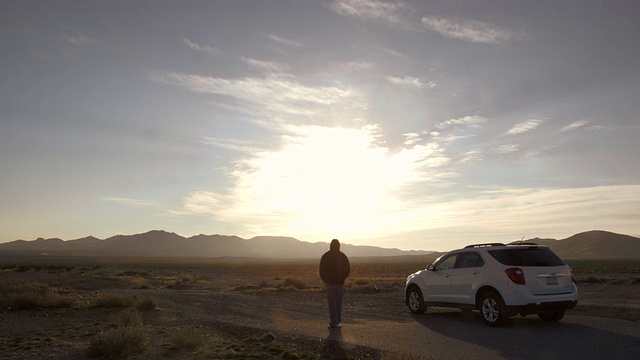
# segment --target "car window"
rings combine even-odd
[[[554,252],[547,248],[529,247],[524,248],[513,249],[491,250],[488,251],[496,260],[505,265],[512,266],[560,266],[565,265],[564,261],[559,258]]]
[[[454,266],[456,262],[458,254],[453,254],[443,259],[434,265],[434,270],[438,271],[439,270],[443,270],[450,269],[454,268]]]
[[[459,268],[465,268],[480,267],[484,265],[484,261],[478,253],[474,252],[464,252],[459,255],[459,259],[458,263],[456,267]]]

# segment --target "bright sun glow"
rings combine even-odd
[[[395,153],[380,144],[377,127],[371,126],[358,129],[333,128],[317,126],[289,127],[283,147],[276,151],[265,151],[239,164],[233,173],[236,184],[231,194],[198,193],[187,199],[187,209],[198,212],[211,212],[225,220],[253,225],[257,233],[318,234],[323,233],[345,236],[363,236],[385,228],[394,218],[393,213],[403,212],[404,204],[397,198],[403,187],[423,180],[425,169],[435,166],[431,160],[437,152],[437,147],[416,144]],[[256,222],[260,218],[268,221]]]

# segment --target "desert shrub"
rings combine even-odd
[[[257,338],[257,341],[263,343],[268,343],[274,341],[276,338],[274,334],[270,332],[266,333]]]
[[[576,278],[576,282],[579,283],[602,283],[606,282],[606,279],[604,278],[600,278],[592,276],[584,276],[586,277],[582,277]]]
[[[138,309],[144,311],[150,311],[155,310],[158,306],[157,302],[153,299],[148,297],[137,302],[136,307]]]
[[[307,287],[307,286],[302,280],[290,278],[286,278],[283,282],[283,286],[286,287],[292,287],[300,290],[308,288]]]
[[[287,360],[297,360],[301,358],[298,354],[289,350],[285,350],[281,355],[281,358]]]
[[[141,326],[124,326],[110,329],[100,333],[93,338],[87,350],[87,357],[102,357],[116,359],[125,358],[132,355],[138,354],[146,350],[149,344],[149,337],[147,331]]]
[[[38,283],[0,283],[0,305],[14,309],[29,309],[49,307],[72,307],[75,303],[70,297],[62,296],[54,292],[46,285]]]
[[[112,321],[115,326],[118,327],[136,326],[141,327],[143,324],[143,320],[142,316],[137,309],[133,308],[126,308],[113,316]]]
[[[354,284],[357,285],[361,286],[369,284],[368,283],[368,281],[363,279],[359,279],[355,281]]]
[[[201,335],[192,328],[186,328],[173,332],[170,338],[171,345],[171,349],[175,350],[184,349],[194,349],[200,346],[203,341]]]
[[[618,279],[606,279],[605,282],[608,285],[618,285],[622,284],[622,281]]]
[[[108,308],[118,308],[132,307],[136,305],[136,300],[133,296],[129,295],[107,295],[109,296],[104,296],[97,300],[96,305],[97,307]]]
[[[640,283],[640,277],[633,277],[631,278],[630,278],[628,282],[630,285],[634,285]]]
[[[26,272],[30,270],[31,268],[31,266],[27,265],[23,265],[21,266],[20,266],[13,271],[18,272]]]

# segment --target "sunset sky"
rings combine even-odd
[[[160,229],[186,236],[201,234],[290,236],[312,242],[340,239],[346,243],[407,249],[448,250],[473,242],[505,242],[535,237],[563,238],[596,228],[640,237],[640,1],[379,1],[375,0],[299,1],[39,1],[7,0],[0,3],[0,242],[37,237],[71,239],[92,235],[101,238]]]

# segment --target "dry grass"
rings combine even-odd
[[[0,283],[0,304],[3,308],[18,309],[29,309],[53,307],[70,307],[74,306],[74,302],[72,298],[57,294],[46,285],[38,283],[24,282],[10,283]]]
[[[114,328],[100,333],[94,337],[90,344],[86,355],[89,357],[100,357],[114,359],[120,359],[144,352],[148,348],[149,342],[149,336],[145,328],[141,326],[124,326]]]
[[[196,349],[202,345],[203,341],[202,337],[193,327],[189,327],[176,330],[170,335],[171,350],[191,350]]]
[[[96,307],[107,308],[121,308],[134,307],[136,304],[136,298],[130,295],[108,295],[100,298],[96,301]]]
[[[143,319],[141,314],[134,308],[127,308],[112,316],[112,322],[115,327],[125,327],[136,326],[140,327],[143,326]]]
[[[136,307],[138,310],[145,311],[150,311],[154,310],[158,308],[158,304],[157,303],[154,299],[147,297],[143,299],[138,301],[137,302]]]
[[[96,335],[91,341],[87,350],[87,356],[92,357],[100,357],[116,359],[125,358],[145,351],[150,343],[148,331],[144,328],[143,319],[140,313],[134,308],[127,308],[114,315],[111,320],[113,327]]]
[[[150,311],[154,310],[158,308],[157,302],[153,299],[149,297],[139,300],[135,296],[129,295],[107,295],[103,296],[96,300],[95,306],[101,308],[136,308],[142,311]]]

